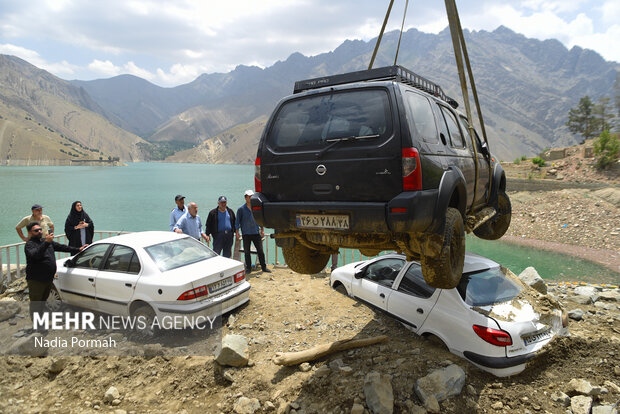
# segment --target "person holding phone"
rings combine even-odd
[[[65,233],[67,237],[69,246],[76,247],[78,248],[84,245],[87,245],[92,243],[94,232],[94,223],[84,210],[81,201],[75,201],[72,205],[71,210],[65,222]]]

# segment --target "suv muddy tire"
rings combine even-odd
[[[294,247],[283,247],[282,252],[286,263],[290,269],[298,273],[305,274],[315,274],[321,272],[325,267],[330,257],[330,255],[326,253],[322,253],[316,250],[311,249],[303,245],[296,243]]]
[[[436,288],[448,289],[455,288],[458,284],[462,276],[464,262],[465,248],[465,237],[463,220],[462,216],[458,210],[454,208],[448,208],[446,212],[446,220],[444,234],[444,240],[441,252],[436,258],[421,256],[422,273],[427,284]]]
[[[511,219],[511,203],[507,194],[502,190],[498,195],[498,210],[495,216],[494,216],[486,222],[474,230],[474,234],[481,239],[490,240],[496,240],[502,237],[506,232],[510,225]]]

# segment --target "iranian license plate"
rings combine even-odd
[[[551,329],[546,329],[546,330],[530,335],[522,337],[523,341],[526,346],[534,343],[542,341],[548,339],[552,337],[552,334]]]
[[[228,278],[220,280],[220,281],[208,285],[208,290],[209,294],[216,292],[223,289],[228,286],[232,285],[233,283],[233,279],[232,277],[228,277]]]
[[[308,228],[331,229],[349,229],[349,215],[331,215],[309,214],[296,214],[296,226],[300,228]]]

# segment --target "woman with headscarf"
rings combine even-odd
[[[65,233],[68,239],[68,246],[78,247],[78,248],[86,244],[90,244],[92,242],[94,231],[94,226],[93,222],[88,215],[83,209],[81,201],[75,201],[72,205],[71,210],[65,222]]]

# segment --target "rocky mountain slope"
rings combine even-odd
[[[575,47],[569,50],[556,40],[540,41],[526,38],[504,27],[492,31],[466,32],[465,36],[477,84],[492,150],[500,158],[509,160],[521,154],[532,155],[547,147],[573,144],[577,139],[564,127],[569,109],[577,104],[581,97],[588,95],[595,100],[602,96],[610,96],[618,67],[617,63],[604,61],[596,52]],[[280,98],[291,93],[295,80],[363,69],[367,66],[375,41],[346,41],[333,51],[310,57],[295,53],[286,60],[264,69],[241,66],[226,74],[204,74],[191,83],[173,88],[159,88],[132,77],[119,77],[103,80],[73,83],[81,86],[109,113],[116,114],[118,124],[154,141],[170,140],[200,142],[240,123],[247,123],[259,116],[268,114]],[[440,84],[448,94],[461,101],[460,92],[449,33],[445,30],[436,35],[423,33],[411,28],[403,36],[398,63]],[[385,35],[375,67],[392,64],[398,35],[393,31]]]
[[[118,127],[106,119],[107,114],[84,90],[39,69],[22,60],[15,57],[0,55],[0,164],[50,164],[66,162],[73,159],[82,160],[117,157],[123,160],[137,161],[144,159],[142,152],[137,146],[138,143],[148,144],[140,138]]]

